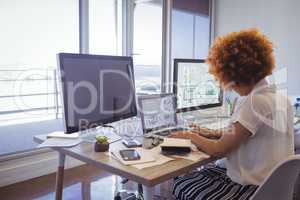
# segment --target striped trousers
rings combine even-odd
[[[208,167],[198,171],[196,171],[186,175],[179,177],[175,178],[172,190],[173,196],[178,200],[249,200],[259,186],[251,185],[241,185],[232,181],[226,174],[226,169],[218,167]]]

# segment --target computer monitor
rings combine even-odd
[[[177,112],[183,112],[201,109],[216,107],[221,106],[223,97],[222,91],[215,80],[214,80],[213,76],[208,73],[208,66],[205,62],[205,60],[197,59],[174,59],[174,76],[173,83],[174,81],[173,90],[177,99],[176,103],[177,105]]]
[[[167,93],[163,94],[155,94],[149,95],[139,96],[138,101],[139,109],[142,125],[143,132],[146,133],[168,127],[175,126],[177,125],[176,106],[176,99],[174,94],[170,93]]]
[[[66,133],[71,133],[99,126],[108,123],[131,117],[136,116],[137,112],[136,104],[134,80],[133,69],[133,62],[131,57],[110,56],[96,55],[78,54],[60,53],[58,55],[58,59],[60,71],[62,88],[62,97],[63,113]]]

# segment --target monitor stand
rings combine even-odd
[[[142,143],[141,143],[138,141],[134,139],[128,138],[124,139],[123,138],[122,143],[128,148],[142,147]]]

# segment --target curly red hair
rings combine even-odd
[[[262,34],[256,29],[248,29],[237,32],[233,32],[221,37],[218,37],[210,49],[208,57],[206,61],[209,66],[209,72],[219,81],[221,85],[226,85],[233,81],[235,83],[239,85],[247,85],[256,83],[265,77],[271,74],[274,68],[275,64],[273,53],[273,46],[266,36]]]

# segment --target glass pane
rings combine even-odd
[[[209,16],[205,15],[197,15],[195,18],[195,53],[194,57],[197,58],[204,59],[207,57],[209,48],[210,34],[210,20]]]
[[[117,1],[113,0],[89,0],[89,41],[90,39],[89,46],[89,51],[91,54],[114,55],[121,55],[121,45],[120,41],[122,40],[121,36],[122,36],[121,32],[122,22],[121,17],[122,19],[122,0]]]
[[[179,0],[173,0],[172,21],[172,58],[182,58],[201,59],[205,59],[207,55],[209,46],[210,27],[209,6],[209,0],[187,0],[183,1]]]
[[[78,18],[78,0],[53,0],[49,1],[39,0],[28,0],[24,1],[14,0],[0,0],[0,19],[1,29],[6,31],[1,31],[0,44],[0,69],[33,68],[56,68],[56,54],[60,52],[78,52],[79,47]]]
[[[19,113],[25,110],[38,108],[42,107],[46,110],[54,105],[54,78],[54,71],[57,67],[56,54],[60,52],[79,53],[79,13],[78,0],[53,0],[49,1],[41,0],[28,0],[24,1],[14,0],[0,0],[0,24],[2,28],[0,40],[0,106],[0,125],[6,118],[7,111],[16,111],[15,115],[19,115]],[[10,113],[9,119],[16,118],[12,117],[14,113]],[[31,117],[24,112],[24,116]],[[46,115],[50,112],[41,112]],[[54,112],[50,114],[54,118]]]
[[[154,0],[152,1],[136,1],[134,13],[134,26],[133,49],[134,55],[135,73],[135,77],[136,83],[137,93],[151,94],[152,93],[160,93],[161,76],[162,34],[162,0]]]
[[[193,58],[193,52],[194,40],[193,42],[194,32],[193,28],[194,26],[194,16],[190,13],[179,10],[173,10],[172,13],[172,57],[175,58]]]

